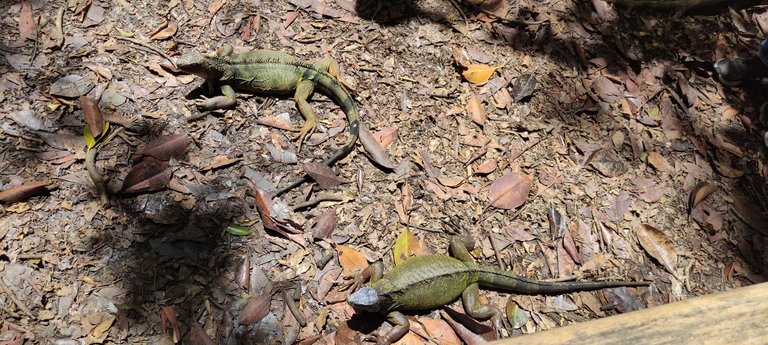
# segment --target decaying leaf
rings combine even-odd
[[[491,184],[490,189],[489,198],[492,206],[503,209],[513,209],[522,205],[527,199],[532,183],[532,176],[517,172],[511,172],[497,179]]]
[[[670,163],[659,153],[654,151],[650,151],[652,152],[648,152],[648,162],[657,170],[663,172],[672,172],[674,169]]]
[[[536,85],[537,81],[533,74],[523,74],[518,77],[515,83],[512,93],[513,98],[517,103],[531,96],[535,90]]]
[[[592,88],[594,91],[603,101],[611,103],[619,100],[623,98],[623,94],[615,84],[611,80],[604,76],[596,77],[592,82]]]
[[[305,242],[304,238],[294,225],[290,219],[283,219],[279,221],[272,216],[272,209],[273,201],[271,196],[267,193],[257,188],[254,193],[255,199],[255,205],[258,212],[264,228],[275,232],[293,241],[303,247],[305,247]],[[289,234],[286,230],[293,232]]]
[[[163,40],[171,37],[177,33],[178,26],[175,22],[167,18],[166,18],[165,22],[156,28],[150,36],[150,40]]]
[[[677,255],[676,254],[673,243],[669,237],[661,231],[652,226],[645,224],[638,224],[635,228],[638,239],[641,245],[646,252],[660,263],[671,273],[676,276]]]
[[[303,170],[318,184],[321,189],[329,189],[339,185],[343,182],[330,167],[324,164],[316,162],[311,162],[303,165]]]
[[[471,83],[476,84],[482,84],[488,81],[493,75],[496,70],[503,66],[491,66],[484,64],[471,64],[462,74],[465,79]]]
[[[344,276],[349,277],[353,276],[368,267],[368,263],[364,255],[356,250],[350,247],[342,245],[338,245],[337,248],[339,258],[339,262],[343,269],[344,269],[343,274]]]
[[[35,22],[33,18],[32,8],[30,2],[31,1],[21,1],[21,9],[19,19],[19,36],[22,41],[29,39],[36,39],[37,33]]]
[[[26,182],[22,184],[8,188],[0,192],[0,201],[11,203],[25,200],[29,198],[40,194],[46,191],[46,186],[51,184],[51,180],[42,180],[40,181],[36,181]]]
[[[401,187],[401,197],[395,203],[395,208],[399,218],[400,223],[404,224],[408,223],[410,218],[409,214],[413,205],[413,192],[411,187],[409,183],[404,183]]]
[[[254,296],[249,299],[247,304],[243,308],[237,318],[238,323],[245,325],[252,325],[260,321],[269,313],[272,295],[271,293],[263,293]]]
[[[393,251],[395,265],[399,265],[408,259],[412,257],[418,256],[423,254],[423,249],[415,235],[406,227],[405,227],[396,240]]]
[[[188,135],[184,134],[173,134],[159,137],[155,140],[140,149],[133,155],[132,160],[135,161],[145,156],[153,157],[159,160],[166,161],[172,158],[177,159],[182,156],[192,141]]]
[[[375,138],[373,134],[370,131],[367,125],[363,123],[360,126],[360,130],[359,139],[365,150],[374,162],[382,167],[392,170],[395,168],[395,164],[388,155],[385,150]]]
[[[603,175],[607,177],[617,177],[627,172],[628,168],[624,162],[618,156],[614,151],[610,150],[601,149],[594,152],[589,159],[590,165]]]
[[[444,308],[444,310],[439,313],[454,330],[457,335],[461,338],[463,342],[469,345],[476,345],[486,343],[491,340],[495,340],[495,333],[492,328],[478,323],[478,322],[466,315],[457,312],[451,308]],[[485,331],[481,330],[480,327],[484,327]],[[459,317],[459,320],[454,319]]]
[[[702,181],[697,184],[691,191],[689,195],[688,202],[688,213],[690,214],[693,209],[697,206],[717,189],[717,185],[706,181]]]
[[[124,179],[121,191],[127,194],[151,192],[166,188],[171,179],[172,173],[170,166],[166,163],[151,157],[145,157],[140,163],[134,166]]]
[[[86,96],[80,96],[79,99],[87,127],[91,132],[94,139],[98,140],[103,133],[105,128],[105,121],[97,102],[93,98]]]
[[[166,335],[167,333],[167,328],[170,327],[172,331],[172,335],[174,343],[177,343],[181,338],[181,334],[179,326],[172,306],[165,306],[161,308],[161,322],[163,334]]]
[[[52,84],[50,88],[50,95],[73,98],[86,94],[91,87],[81,75],[69,75],[59,79]]]
[[[337,224],[337,212],[336,208],[332,208],[327,210],[317,217],[316,221],[312,229],[312,234],[314,239],[320,239],[328,237],[332,232],[335,228]]]
[[[485,111],[482,105],[476,96],[472,95],[469,99],[467,105],[467,111],[472,121],[481,126],[483,126],[487,116]]]
[[[458,344],[462,343],[449,324],[444,320],[427,317],[418,317],[416,321],[411,324],[412,333],[415,332],[414,328],[421,326],[429,339],[440,345]]]

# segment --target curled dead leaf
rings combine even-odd
[[[269,313],[272,295],[270,294],[258,294],[258,295],[251,297],[248,302],[243,308],[237,318],[238,322],[243,325],[253,325],[261,320]]]
[[[492,77],[494,73],[497,69],[501,68],[501,66],[496,67],[483,64],[471,64],[462,74],[465,79],[471,83],[476,84],[482,84],[488,81]]]
[[[690,214],[693,209],[697,206],[717,189],[717,185],[706,181],[702,181],[695,186],[691,191],[689,195],[688,202],[688,213]]]
[[[8,188],[0,192],[0,201],[7,202],[16,202],[25,200],[29,198],[40,194],[46,191],[46,186],[51,184],[51,180],[44,180],[40,181],[36,181],[26,182],[22,184]]]
[[[660,263],[671,273],[677,277],[676,269],[677,261],[677,257],[672,240],[663,232],[652,226],[645,224],[639,224],[635,226],[636,234],[641,245],[646,252]]]
[[[316,221],[313,227],[312,232],[313,238],[320,239],[328,237],[332,232],[335,228],[337,224],[337,212],[336,208],[332,208],[327,210],[317,217]]]
[[[467,105],[467,111],[472,121],[481,126],[483,126],[486,119],[486,113],[477,97],[473,95],[473,96],[469,98]]]
[[[79,98],[86,124],[90,131],[94,139],[98,139],[104,130],[105,122],[102,112],[97,103],[93,98],[86,96],[80,96]]]
[[[155,158],[159,160],[166,161],[172,158],[177,159],[181,157],[193,140],[187,134],[173,134],[159,137],[155,140],[140,149],[133,155],[132,159],[135,161],[144,156],[147,156]]]
[[[127,194],[151,192],[166,188],[171,180],[172,172],[169,165],[164,162],[151,157],[146,157],[140,163],[134,166],[124,179],[121,191]]]

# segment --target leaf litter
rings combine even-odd
[[[466,22],[449,2],[417,2],[424,13],[446,14],[439,23],[426,16],[415,19],[396,5],[384,3],[373,14],[349,1],[304,1],[269,2],[245,12],[228,1],[146,3],[80,1],[58,11],[28,0],[0,5],[13,22],[0,30],[9,39],[8,66],[0,78],[2,160],[0,185],[4,191],[29,181],[55,181],[55,186],[33,186],[17,192],[3,206],[1,233],[9,260],[0,263],[4,281],[32,314],[9,313],[8,322],[29,327],[36,338],[4,328],[0,332],[9,342],[46,343],[87,340],[114,343],[134,341],[220,343],[239,315],[254,316],[252,329],[266,330],[264,338],[311,343],[319,333],[351,341],[362,340],[361,333],[344,328],[353,312],[344,302],[342,271],[357,272],[378,259],[388,265],[417,251],[444,253],[449,234],[460,233],[479,239],[475,259],[537,280],[566,274],[634,279],[653,277],[657,294],[641,295],[630,289],[596,295],[588,293],[550,298],[529,295],[508,304],[506,296],[483,290],[483,298],[508,311],[506,316],[522,334],[561,325],[551,312],[570,320],[615,313],[601,303],[625,311],[761,281],[767,263],[757,253],[765,230],[766,195],[761,164],[763,145],[759,92],[722,86],[707,68],[715,58],[751,55],[767,17],[755,8],[656,22],[595,1],[586,18],[557,1],[541,4],[521,2],[512,10],[488,0],[483,9],[530,22],[546,19],[546,25],[513,26],[465,7]],[[358,88],[357,100],[364,111],[361,145],[331,171],[308,168],[341,144],[345,120],[337,105],[318,94],[309,101],[325,131],[300,152],[289,138],[298,118],[292,98],[242,94],[237,109],[202,114],[184,104],[200,93],[214,97],[200,79],[163,70],[157,51],[170,55],[210,51],[222,42],[296,53],[303,61],[332,56]],[[78,113],[77,97],[95,99],[116,138],[100,148],[96,165],[108,180],[110,194],[124,186],[129,193],[99,205],[84,174],[83,116]],[[318,332],[299,330],[280,298],[264,297],[273,278],[302,282],[302,298],[295,303]],[[410,338],[440,330],[449,338],[470,342],[479,331],[433,313]],[[330,182],[320,194],[316,185],[306,185],[276,199],[265,193],[309,171]],[[551,202],[561,214],[556,239],[541,231]],[[243,256],[249,257],[248,280],[261,288],[235,286],[234,273]],[[156,316],[137,322],[109,312],[124,304]],[[401,248],[396,224],[408,225],[411,240]],[[257,297],[262,299],[255,315],[242,309]],[[696,274],[686,276],[691,257],[697,262]],[[169,306],[181,333],[170,328]],[[34,303],[41,298],[51,302],[52,311]],[[734,237],[734,233],[749,233],[753,243]],[[343,203],[322,193],[344,193]],[[495,61],[508,61],[497,75]],[[87,115],[91,129],[102,122]]]

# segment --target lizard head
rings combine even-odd
[[[347,301],[354,309],[371,312],[377,312],[381,310],[380,298],[377,292],[374,288],[365,287],[349,295]]]
[[[197,52],[191,52],[179,57],[175,59],[175,64],[177,69],[184,72],[197,75],[206,78],[213,77],[211,74],[217,71],[214,59],[210,57]]]

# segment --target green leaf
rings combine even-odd
[[[418,240],[414,234],[406,227],[398,237],[397,237],[393,251],[395,265],[398,265],[411,257],[421,255],[423,254],[423,249],[420,245]]]
[[[100,136],[99,135],[99,139],[104,138],[109,130],[109,122],[107,121],[105,121],[104,127],[102,132]]]
[[[246,236],[252,233],[249,227],[244,226],[232,223],[229,223],[227,226],[226,231],[231,234],[237,236]]]
[[[91,132],[88,126],[86,124],[84,131],[84,136],[87,146],[88,150],[92,149],[96,144],[96,141],[91,133]]]

